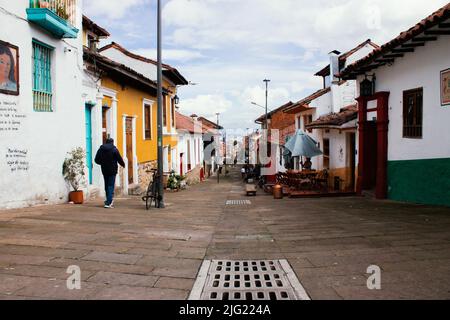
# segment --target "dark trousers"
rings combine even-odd
[[[116,175],[111,175],[113,176],[104,176],[105,188],[106,198],[105,205],[111,205],[113,201],[115,185]]]

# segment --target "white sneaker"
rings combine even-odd
[[[109,209],[110,208],[112,207],[110,206],[105,204],[104,207],[105,208]]]

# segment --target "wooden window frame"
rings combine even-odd
[[[408,139],[423,139],[423,87],[414,89],[403,91],[403,138]],[[411,96],[414,100],[413,109],[413,115],[412,123],[408,123],[411,119],[408,117],[409,113],[408,111],[409,103]]]
[[[175,128],[175,107],[174,98],[171,98],[171,124],[172,128]]]
[[[324,138],[323,141],[323,165],[324,169],[329,169],[330,167],[330,153],[331,143],[329,138]]]
[[[144,102],[143,118],[144,124],[144,140],[151,140],[153,139],[152,124],[152,105]]]
[[[302,119],[303,117],[304,131],[307,132],[312,133],[313,131],[312,129],[308,129],[305,127],[313,121],[313,116],[311,115],[303,115]]]
[[[167,122],[167,95],[165,94],[163,94],[163,98],[162,103],[163,104],[162,108],[163,114],[163,127],[167,128],[168,127]]]

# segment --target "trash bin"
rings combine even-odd
[[[274,199],[283,199],[283,193],[282,186],[280,185],[276,185],[273,187],[273,191]]]

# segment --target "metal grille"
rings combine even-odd
[[[33,50],[32,54],[33,68],[32,80],[33,86],[33,101],[34,111],[52,112],[52,89],[51,64],[52,48],[33,40]]]
[[[190,296],[190,300],[300,300],[309,300],[308,296],[286,260],[233,261],[225,260],[215,260],[211,261],[205,261]]]
[[[227,202],[226,200],[226,205],[251,205],[251,201],[249,200],[228,200]]]

